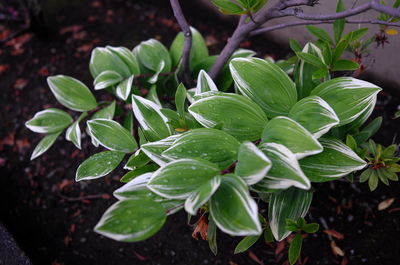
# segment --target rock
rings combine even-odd
[[[19,247],[14,239],[8,232],[4,226],[0,223],[0,265],[32,265],[31,263],[25,254]]]

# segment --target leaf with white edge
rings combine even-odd
[[[239,177],[233,174],[228,174],[221,177],[221,182],[219,187],[210,200],[209,205],[210,213],[218,228],[230,235],[237,236],[260,235],[262,231],[261,225],[258,216],[258,206],[249,193],[246,183]]]
[[[382,89],[373,84],[362,80],[348,77],[340,77],[325,82],[316,87],[311,93],[313,95],[319,96],[328,103],[335,112],[341,121],[337,126],[341,126],[349,123],[357,119],[370,106],[371,102],[377,101],[376,100],[377,93]]]
[[[235,58],[230,63],[230,67],[231,73],[237,87],[241,93],[255,102],[264,110],[268,117],[273,117],[281,115],[287,115],[292,107],[297,101],[297,92],[294,83],[284,71],[277,65],[269,61],[256,58]]]
[[[231,165],[236,159],[238,150],[240,143],[232,136],[220,130],[207,128],[200,128],[191,130],[183,134],[167,149],[162,154],[163,157],[171,159],[188,158],[200,158],[211,162],[219,166],[221,170]]]
[[[38,133],[52,133],[59,132],[63,130],[71,124],[73,120],[71,116],[66,112],[62,110],[54,108],[49,108],[36,113],[33,118],[26,122],[25,126],[32,131]]]
[[[123,78],[127,78],[132,74],[127,64],[125,64],[123,60],[113,51],[109,49],[101,47],[99,47],[92,50],[89,66],[90,71],[93,78],[95,78],[103,72],[106,71],[114,71],[121,75]]]
[[[94,87],[95,90],[99,90],[107,88],[117,84],[123,80],[122,76],[116,72],[111,70],[107,70],[99,74],[95,79],[93,83]]]
[[[197,81],[197,85],[195,90],[195,94],[200,94],[204,92],[213,91],[218,91],[218,89],[214,82],[211,78],[204,70],[200,70]]]
[[[108,149],[113,151],[117,151],[127,153],[133,152],[137,148],[137,144],[135,140],[128,130],[124,128],[118,123],[116,121],[105,119],[96,119],[87,121],[87,123],[90,133],[95,140]]]
[[[59,102],[64,106],[72,110],[79,111],[88,111],[93,109],[97,107],[97,103],[95,98],[87,86],[78,80],[74,78],[62,75],[55,76],[51,76],[47,78],[47,82],[51,91]]]
[[[154,71],[155,71],[154,75],[151,77],[150,78],[148,81],[150,84],[155,84],[158,80],[158,78],[160,74],[163,70],[165,66],[165,61],[161,60],[163,61],[160,61],[158,65]]]
[[[320,141],[324,149],[322,153],[299,160],[302,169],[309,179],[314,182],[330,181],[344,176],[352,172],[363,169],[366,165],[366,162],[361,158],[345,144],[338,140],[321,138]]]
[[[30,160],[32,160],[36,158],[46,152],[54,143],[58,137],[61,133],[61,131],[60,131],[58,132],[57,132],[50,134],[47,135],[43,138],[41,140],[37,145],[34,150],[31,156]]]
[[[138,62],[136,58],[132,52],[128,49],[124,47],[118,47],[106,46],[106,48],[118,56],[128,67],[129,68],[132,75],[138,75],[140,74],[140,70]]]
[[[190,196],[191,192],[192,192],[211,179],[219,173],[219,168],[215,165],[205,160],[199,159],[181,159],[173,161],[163,166],[154,173],[147,185],[150,190],[163,197],[169,199],[185,199]]]
[[[221,129],[241,141],[246,140],[252,141],[259,139],[262,131],[267,121],[267,117],[259,106],[247,98],[241,95],[231,93],[215,92],[207,92],[199,95],[201,99],[197,100],[189,107],[189,111],[200,124],[208,128],[212,128],[219,124],[221,125]]]
[[[190,195],[186,200],[184,205],[186,212],[187,212],[192,215],[196,215],[199,208],[207,202],[215,192],[218,188],[221,182],[221,178],[220,176],[216,176],[204,184],[203,184],[198,188],[190,194]]]
[[[361,115],[356,119],[347,125],[346,128],[349,132],[350,131],[354,129],[359,129],[368,119],[371,115],[375,108],[377,97],[374,97],[374,98],[369,104]]]
[[[115,99],[112,103],[102,109],[99,110],[92,115],[91,119],[113,119],[114,117],[116,107],[116,103]]]
[[[152,85],[147,95],[146,96],[147,99],[153,102],[157,105],[161,107],[162,107],[162,105],[160,101],[158,96],[157,87],[156,85]]]
[[[125,155],[125,154],[121,152],[111,151],[102,151],[104,152],[97,153],[91,156],[82,163],[78,168],[76,172],[76,178],[75,176],[76,181],[96,179],[107,175],[113,171],[121,162]]]
[[[339,124],[339,119],[333,109],[329,105],[328,103],[321,98],[317,96],[309,96],[297,102],[290,111],[288,117],[296,121],[313,134],[317,139],[329,131],[335,125]]]
[[[141,42],[135,49],[137,49],[136,53],[141,63],[147,68],[155,72],[166,72],[170,71],[171,67],[171,59],[168,51],[162,43],[154,39],[149,39],[151,40]],[[161,62],[163,62],[161,67],[160,68]]]
[[[271,168],[268,172],[265,178],[263,179],[254,186],[255,190],[262,192],[268,189],[285,189],[294,186],[301,189],[309,189],[311,186],[309,179],[306,176],[301,169],[296,157],[288,148],[283,145],[275,143],[265,143],[258,147],[267,155],[267,157],[271,160],[272,164]]]
[[[293,75],[294,75],[294,79],[296,83],[296,87],[299,99],[309,96],[312,89],[316,87],[317,85],[321,83],[321,78],[315,79],[313,78],[313,74],[318,70],[325,74],[325,71],[305,61],[300,59],[295,67]],[[323,55],[321,49],[316,46],[315,44],[311,43],[307,43],[304,47],[302,51],[303,53],[307,53],[313,55],[317,57],[321,60],[324,61]]]
[[[300,217],[304,217],[308,211],[312,200],[313,192],[299,189],[293,187],[279,192],[272,193],[269,203],[268,210],[269,224],[275,239],[279,242],[287,237],[292,232],[286,229],[286,219],[296,220]]]
[[[281,116],[274,118],[267,123],[262,134],[262,142],[275,143],[281,144],[285,146],[295,155],[297,159],[316,154],[322,152],[323,148],[316,138],[305,128],[295,121],[287,117]]]
[[[264,178],[271,167],[271,162],[269,158],[259,149],[253,143],[249,142],[245,142],[240,145],[238,156],[238,160],[237,164],[235,168],[235,174],[243,179],[248,185],[252,185],[260,181]]]
[[[79,125],[79,121],[76,121],[67,129],[66,134],[66,139],[67,141],[71,141],[78,149],[81,149],[81,131]]]
[[[190,53],[190,69],[192,70],[194,65],[198,63],[204,58],[208,56],[208,49],[204,39],[199,31],[192,27],[190,27],[192,36],[192,47]],[[178,65],[181,59],[183,50],[184,42],[184,36],[181,31],[175,38],[171,45],[169,53],[171,54],[172,64],[174,67]]]
[[[150,162],[150,158],[140,149],[138,149],[135,153],[130,156],[127,162],[124,167],[124,169],[133,170],[136,168],[141,167],[145,165],[149,162]]]
[[[125,242],[135,242],[147,239],[156,233],[164,225],[166,218],[166,214],[164,209],[161,204],[148,199],[129,199],[125,200],[119,201],[111,206],[103,215],[95,228],[96,232],[114,240]]]
[[[141,145],[141,150],[153,161],[159,165],[162,166],[171,161],[171,159],[166,157],[162,156],[162,153],[170,147],[172,146],[172,144],[182,135],[173,135],[159,141],[152,142],[146,143]]]
[[[126,183],[126,184],[114,191],[113,195],[119,200],[130,199],[137,199],[146,197],[147,198],[154,198],[156,195],[151,191],[147,188],[147,184],[154,172],[148,172],[150,173],[145,173],[139,176]]]
[[[127,100],[131,92],[134,77],[133,75],[119,83],[116,89],[116,95],[120,98],[124,100]]]
[[[132,106],[134,114],[139,123],[140,124],[147,139],[151,141],[155,141],[166,138],[172,134],[171,130],[167,123],[168,119],[160,112],[161,107],[151,101],[139,96],[132,95]]]

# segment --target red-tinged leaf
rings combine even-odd
[[[68,33],[75,33],[80,31],[83,27],[82,25],[70,25],[72,26],[65,27],[60,30],[60,34],[62,35]]]
[[[70,233],[74,233],[76,228],[76,226],[73,222],[70,226],[70,230],[69,228]]]
[[[50,73],[47,67],[45,66],[42,67],[38,70],[38,74],[41,76],[46,77],[50,75]]]
[[[396,198],[390,198],[388,199],[387,199],[379,203],[378,208],[379,212],[380,211],[384,210],[390,207],[393,203],[395,199]]]
[[[4,73],[9,69],[9,65],[7,64],[1,64],[0,67],[0,74]]]
[[[344,239],[344,235],[343,234],[331,229],[326,229],[328,230],[324,230],[323,232],[340,240],[343,239]]]
[[[101,198],[104,199],[110,199],[111,197],[109,194],[105,193],[101,195]]]
[[[17,89],[23,89],[28,83],[29,82],[25,79],[23,78],[20,78],[16,79],[16,80],[14,84],[14,88]]]
[[[335,242],[336,241],[331,241],[331,244],[330,244],[332,251],[335,256],[342,256],[342,258],[345,254],[342,249],[337,246]]]
[[[93,45],[92,43],[88,43],[88,44],[81,45],[81,46],[77,48],[77,52],[83,52],[83,53],[91,51],[93,49]]]
[[[198,234],[200,234],[201,238],[204,240],[208,240],[208,233],[207,235],[208,228],[208,224],[206,219],[204,215],[199,219],[199,220],[192,234],[192,237],[197,240],[198,240]]]
[[[69,244],[72,240],[72,238],[68,235],[66,236],[65,236],[63,241],[64,243],[64,245],[68,246]]]
[[[230,260],[229,261],[229,265],[238,265],[238,264]]]
[[[285,241],[281,241],[277,243],[277,246],[275,250],[275,255],[277,255],[281,253],[285,248]]]
[[[134,254],[136,257],[137,258],[141,261],[144,261],[148,259],[144,256],[134,251]]]
[[[81,210],[77,210],[77,211],[73,213],[70,217],[73,218],[81,215]]]
[[[255,262],[260,265],[264,265],[264,264],[252,251],[248,251],[248,254],[251,259]]]

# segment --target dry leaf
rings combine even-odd
[[[208,236],[207,232],[208,228],[208,224],[204,215],[199,219],[199,220],[192,234],[192,237],[197,240],[198,240],[198,238],[197,234],[201,234],[200,235],[203,240],[208,240]]]
[[[22,89],[27,85],[28,81],[26,79],[22,78],[18,78],[18,80],[17,78],[14,84],[14,88],[18,89]]]
[[[338,255],[343,257],[345,254],[342,249],[341,249],[336,245],[335,241],[331,241],[331,244],[330,245],[333,253],[336,257]]]
[[[1,64],[0,67],[0,74],[4,73],[9,69],[9,65],[7,64]]]
[[[380,211],[384,210],[390,207],[393,203],[395,199],[396,198],[389,198],[391,199],[387,199],[379,203],[378,208],[379,212]]]
[[[340,240],[344,238],[344,235],[336,231],[331,229],[326,229],[328,230],[324,230],[323,232],[336,238]]]

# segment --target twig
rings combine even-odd
[[[254,18],[254,22],[250,21],[247,23],[239,23],[237,27],[215,63],[209,72],[210,77],[215,79],[222,68],[226,63],[237,47],[249,36],[253,36],[260,33],[288,27],[293,26],[313,24],[333,23],[333,20],[350,17],[370,10],[374,10],[380,12],[396,17],[400,17],[400,9],[387,6],[380,4],[378,0],[372,0],[366,3],[341,12],[330,14],[312,14],[304,13],[298,6],[313,6],[319,1],[313,0],[280,0],[273,6],[269,8],[265,7],[258,12]],[[260,29],[257,29],[262,25],[273,18],[291,16],[307,21],[299,22],[299,21],[281,24]],[[400,23],[393,23],[376,20],[349,20],[348,23],[362,23],[379,24],[391,26],[400,26]]]
[[[182,30],[184,37],[184,43],[182,55],[183,78],[184,82],[188,85],[190,85],[192,81],[190,71],[190,55],[192,44],[192,35],[189,24],[188,23],[184,15],[183,14],[181,7],[179,3],[179,0],[170,0],[170,3],[174,13],[174,15],[179,25]]]
[[[254,36],[263,33],[280,29],[297,26],[306,25],[327,24],[331,24],[335,22],[335,20],[306,20],[304,21],[298,21],[280,24],[268,27],[257,29],[253,31],[248,35],[250,36]],[[353,24],[376,24],[389,26],[400,27],[400,23],[389,22],[378,20],[346,20],[346,23]]]
[[[59,193],[57,195],[63,199],[69,202],[73,202],[85,200],[95,199],[99,199],[104,198],[104,194],[100,194],[90,195],[75,197],[70,197],[63,195]]]
[[[0,45],[4,44],[12,39],[13,39],[24,33],[29,30],[29,25],[24,25],[21,29],[11,34],[7,37],[4,37],[6,38],[0,40]]]

